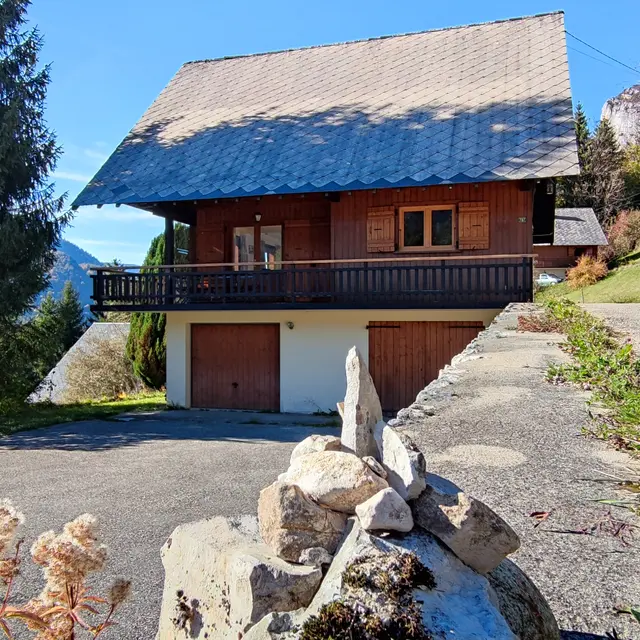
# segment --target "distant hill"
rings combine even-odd
[[[69,241],[62,240],[56,253],[56,262],[51,272],[50,285],[48,291],[52,291],[55,297],[59,298],[66,281],[70,281],[79,293],[80,299],[88,315],[91,302],[92,282],[89,273],[89,266],[98,266],[102,264],[96,257]]]

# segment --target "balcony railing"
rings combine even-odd
[[[533,292],[533,255],[501,255],[484,257],[428,258],[408,258],[332,261],[319,261],[315,263],[281,262],[268,269],[261,263],[165,266],[157,267],[97,268],[93,276],[93,310],[98,311],[157,311],[202,309],[301,308],[499,308],[509,303],[531,301]]]

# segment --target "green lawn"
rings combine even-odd
[[[93,419],[106,419],[125,412],[140,411],[149,411],[166,409],[166,400],[164,392],[150,392],[112,401],[90,402],[64,405],[44,404],[27,405],[19,410],[5,415],[0,414],[0,435],[6,435],[17,431],[42,427],[62,423]]]
[[[536,295],[536,301],[543,302],[550,299],[563,298],[576,302],[582,302],[584,292],[584,302],[589,303],[607,302],[616,303],[640,303],[640,259],[611,271],[608,276],[596,284],[584,288],[583,292],[579,290],[571,290],[566,282],[547,287]]]

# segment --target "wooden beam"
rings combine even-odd
[[[174,265],[174,247],[175,243],[174,234],[174,222],[172,218],[167,217],[165,220],[165,253],[164,260],[166,265]]]

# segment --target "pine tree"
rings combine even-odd
[[[586,176],[592,206],[600,223],[606,227],[612,222],[620,208],[624,205],[625,193],[623,171],[625,159],[614,130],[607,118],[603,118],[600,122],[589,145],[588,171]]]
[[[48,292],[42,301],[32,322],[34,334],[38,335],[39,348],[35,368],[40,379],[46,376],[62,357],[61,340],[62,326],[59,305],[52,292]]]
[[[86,329],[86,321],[84,315],[84,311],[77,292],[70,281],[67,281],[64,286],[60,300],[58,304],[58,313],[60,320],[60,343],[62,352],[65,353],[73,346],[82,335]]]
[[[157,389],[161,388],[166,382],[166,340],[165,336],[166,322],[166,314],[162,313],[141,312],[132,314],[129,336],[127,346],[127,355],[133,364],[135,374],[146,384],[151,387]],[[143,266],[164,265],[165,237],[163,233],[153,239],[144,261]],[[177,223],[174,233],[175,247],[183,249],[189,247],[189,227]],[[175,264],[186,264],[189,257],[175,251]]]
[[[46,286],[49,269],[53,266],[55,246],[68,216],[61,214],[64,199],[53,197],[53,186],[46,181],[60,153],[53,134],[47,129],[44,119],[44,104],[49,77],[49,66],[38,70],[38,56],[43,40],[36,29],[25,31],[26,12],[31,0],[0,0],[0,333],[3,324],[13,323],[29,309],[35,297]]]
[[[35,322],[24,316],[32,306],[36,296],[47,284],[48,273],[54,262],[55,247],[69,215],[62,214],[63,198],[55,197],[48,178],[60,153],[53,134],[47,129],[44,119],[44,104],[49,78],[49,67],[39,68],[38,56],[43,42],[36,29],[26,30],[26,14],[30,0],[0,0],[0,411],[23,401],[36,383],[43,346]]]
[[[579,102],[574,115],[574,120],[577,148],[577,153],[581,175],[577,176],[569,176],[558,179],[557,203],[558,207],[574,207],[589,206],[589,196],[586,187],[584,176],[589,163],[589,144],[591,136],[587,118],[582,106]]]

